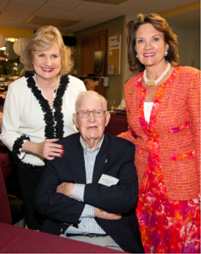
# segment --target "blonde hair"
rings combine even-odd
[[[50,48],[55,42],[58,43],[60,49],[61,55],[61,69],[59,74],[62,75],[68,74],[73,65],[71,57],[71,52],[70,48],[65,46],[62,36],[60,32],[56,27],[52,26],[42,26],[36,31],[26,47],[22,52],[20,59],[20,60],[24,65],[25,69],[28,71],[33,71],[34,73],[33,60],[33,52],[37,50],[39,51],[42,50],[46,50]]]

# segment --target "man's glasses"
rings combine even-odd
[[[88,110],[79,110],[81,111],[77,112],[77,116],[78,114],[79,118],[88,118],[91,112],[95,118],[98,118],[103,117],[103,116],[106,111],[105,111],[101,109],[97,109],[95,110],[90,111]]]

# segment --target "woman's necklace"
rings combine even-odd
[[[154,80],[150,79],[147,78],[146,73],[146,68],[144,71],[143,76],[144,82],[145,82],[147,86],[151,86],[156,85],[161,81],[168,72],[170,69],[171,65],[168,61],[167,64],[167,66],[165,70],[158,79]]]

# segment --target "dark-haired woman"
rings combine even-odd
[[[137,212],[143,245],[146,253],[200,253],[200,207],[199,203],[200,181],[200,78],[200,71],[191,67],[183,67],[179,65],[176,36],[172,31],[166,20],[156,14],[143,15],[139,14],[135,20],[129,22],[127,26],[128,57],[130,70],[141,73],[130,79],[125,85],[125,96],[129,128],[127,132],[121,134],[120,136],[129,140],[136,144],[135,162],[139,179],[139,198]]]

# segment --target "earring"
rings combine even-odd
[[[168,52],[166,50],[164,55],[167,56]]]
[[[138,58],[138,55],[136,55],[136,58]]]

